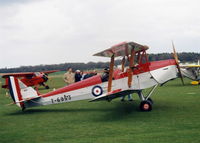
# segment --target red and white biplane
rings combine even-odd
[[[15,104],[22,108],[23,111],[26,108],[37,106],[69,102],[80,100],[90,99],[90,101],[99,101],[103,100],[110,101],[115,98],[125,96],[133,93],[137,93],[141,101],[140,106],[141,111],[152,111],[152,99],[150,98],[153,92],[159,84],[163,84],[173,79],[177,78],[177,73],[180,69],[178,62],[174,59],[159,61],[149,62],[146,51],[149,47],[133,42],[123,42],[110,48],[96,54],[93,56],[98,56],[111,58],[109,70],[109,73],[105,73],[102,75],[97,75],[87,79],[83,80],[53,91],[43,94],[39,94],[31,87],[29,87],[24,84],[18,79],[16,77],[10,76],[8,82],[9,84],[10,94]],[[115,57],[121,57],[122,61],[121,70],[114,68]],[[145,96],[142,91],[142,89],[152,88],[148,95]],[[128,62],[129,66],[125,71],[125,62]],[[177,66],[179,70],[177,72]]]

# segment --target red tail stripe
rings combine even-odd
[[[16,87],[18,97],[19,101],[22,101],[23,99],[21,93],[20,89],[21,91],[19,84],[18,79],[14,78],[14,80]],[[25,104],[22,102],[20,102],[21,107]]]

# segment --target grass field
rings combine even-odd
[[[15,105],[7,106],[5,105],[11,102],[10,98],[5,96],[5,91],[1,89],[0,92],[0,143],[70,143],[132,143],[200,143],[200,86],[191,86],[188,80],[184,81],[188,84],[186,86],[182,86],[180,80],[178,79],[168,83],[162,87],[157,89],[152,97],[154,101],[153,110],[150,112],[142,112],[138,110],[139,102],[138,97],[134,94],[135,101],[131,102],[122,102],[118,99],[116,99],[111,102],[94,102],[90,103],[87,101],[80,101],[69,103],[45,106],[29,109],[23,112]],[[64,84],[60,76],[54,75],[49,82],[49,86],[56,88],[63,86]],[[41,87],[40,92],[48,92]]]

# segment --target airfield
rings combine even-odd
[[[32,143],[52,143],[110,143],[116,142],[131,143],[170,143],[200,143],[200,94],[199,85],[190,85],[190,80],[184,79],[186,85],[182,86],[180,79],[176,79],[167,83],[164,86],[157,88],[152,97],[154,101],[153,110],[150,112],[141,112],[138,108],[140,102],[137,96],[134,94],[134,101],[121,102],[119,98],[109,102],[104,101],[100,102],[88,102],[87,100],[68,103],[37,107],[28,109],[23,112],[17,106],[13,105],[8,106],[6,105],[12,102],[10,98],[5,96],[5,89],[0,89],[0,143],[19,143],[23,142]],[[65,84],[62,78],[63,73],[52,74],[48,84],[52,89],[47,90],[42,87],[38,90],[42,93],[64,86]],[[148,89],[143,91],[147,93]]]

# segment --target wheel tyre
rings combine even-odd
[[[150,101],[146,100],[144,102],[143,100],[140,104],[140,110],[143,111],[147,112],[152,110],[152,103]]]
[[[47,86],[45,86],[46,89],[50,89],[49,88],[48,84]]]
[[[151,102],[152,106],[154,104],[153,100],[150,98],[146,99]]]

